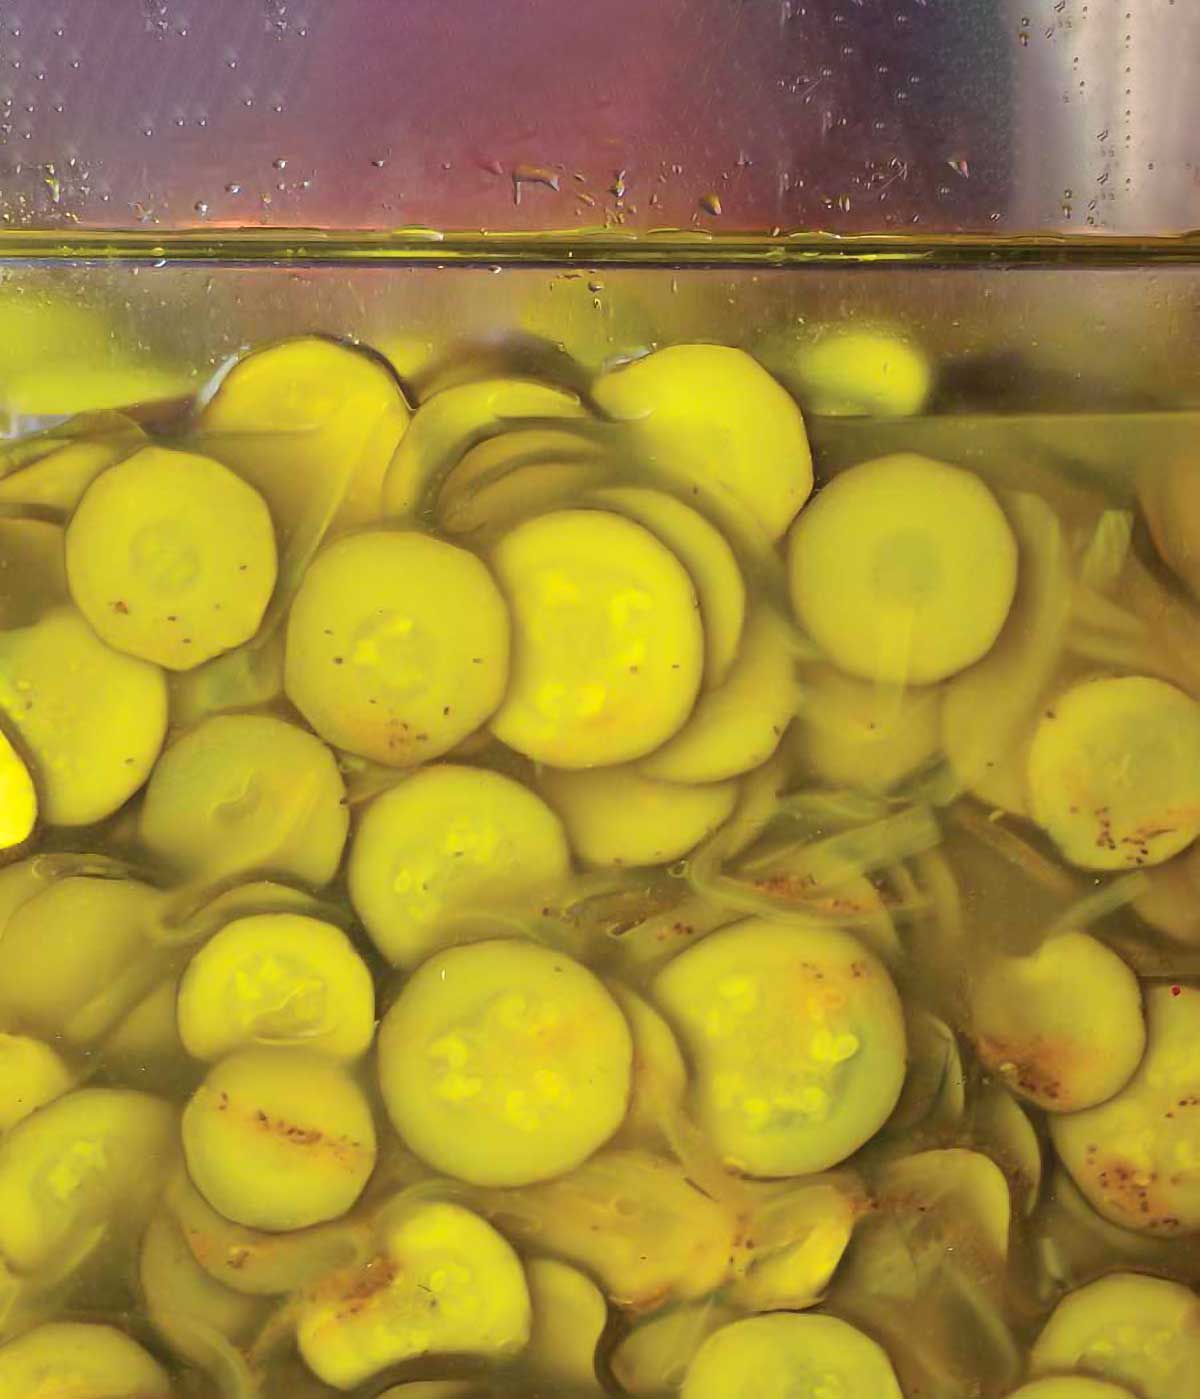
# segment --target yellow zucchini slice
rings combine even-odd
[[[1139,981],[1118,955],[1096,939],[1081,932],[1066,932],[1050,937],[1027,956],[997,958],[979,969],[969,991],[973,1038],[982,1062],[1021,1096],[1050,1112],[1074,1112],[1105,1101],[1124,1088],[1142,1060],[1146,1038]]]
[[[709,344],[672,345],[602,375],[593,386],[594,400],[605,413],[627,425],[634,451],[656,469],[685,485],[694,480],[727,495],[751,512],[772,539],[780,538],[810,494],[813,481],[811,455],[801,413],[788,393],[750,356],[739,349]]]
[[[167,1373],[144,1348],[116,1328],[107,1325],[77,1322],[52,1322],[38,1326],[0,1348],[0,1399],[171,1399],[173,1392]]]
[[[805,411],[825,416],[907,417],[919,413],[927,400],[933,380],[929,360],[916,346],[899,336],[877,330],[834,328],[826,331],[798,355],[790,371],[782,376],[794,390]]]
[[[693,1108],[728,1166],[747,1174],[772,1177],[806,1174],[826,1169],[850,1156],[882,1126],[898,1099],[905,1072],[905,1032],[899,999],[885,968],[852,937],[835,929],[803,924],[784,925],[751,918],[714,933],[670,961],[653,983],[654,997],[678,1031],[694,1066]]]
[[[432,952],[466,938],[455,916],[481,914],[532,899],[545,900],[564,882],[571,862],[561,823],[546,803],[515,780],[490,771],[446,763],[426,767],[371,801],[354,836],[348,868],[349,891],[354,907],[380,951],[394,965],[413,967]]]
[[[1142,1399],[1193,1399],[1200,1394],[1200,1301],[1192,1289],[1160,1277],[1119,1271],[1073,1291],[1058,1303],[1034,1344],[1029,1362],[1034,1376],[1058,1374],[1071,1371],[1128,1385]]]
[[[790,595],[797,617],[824,653],[841,669],[864,678],[902,684],[929,684],[962,670],[984,656],[996,641],[1012,604],[1017,580],[1017,546],[1010,526],[990,489],[968,471],[908,452],[856,465],[833,479],[802,514],[789,538]]]
[[[232,467],[267,499],[286,545],[293,537],[318,538],[328,527],[347,528],[379,519],[383,476],[411,416],[398,381],[385,363],[361,349],[318,336],[302,336],[258,349],[242,358],[225,374],[195,424],[205,450]]]
[[[182,1139],[188,1170],[199,1191],[216,1210],[234,1222],[265,1230],[293,1230],[341,1217],[357,1201],[374,1167],[377,1141],[368,1101],[354,1080],[335,1061],[301,1048],[257,1048],[236,1051],[214,1067],[191,1097],[183,1114]]]
[[[509,618],[502,596],[484,564],[469,552],[416,532],[373,531],[337,540],[318,556],[297,592],[288,623],[284,683],[289,698],[322,737],[336,746],[392,766],[407,766],[442,755],[487,721],[502,700],[508,679]]]
[[[86,491],[66,531],[66,568],[73,599],[99,636],[115,649],[173,670],[188,670],[253,637],[259,626],[276,582],[276,544],[271,517],[261,496],[224,466],[206,457],[148,446],[105,471]]]
[[[211,716],[173,742],[155,769],[140,815],[140,836],[152,852],[184,873],[214,880],[258,867],[292,875],[317,886],[328,882],[337,870],[348,829],[343,785],[334,756],[316,737],[293,724],[265,715],[234,714]]]
[[[360,1267],[337,1274],[315,1285],[301,1299],[297,1323],[298,1349],[311,1371],[327,1384],[345,1390],[354,1388],[388,1365],[424,1355],[472,1355],[497,1358],[519,1353],[529,1339],[531,1320],[530,1294],[522,1265],[506,1240],[486,1221],[456,1203],[434,1201],[414,1204],[389,1220],[381,1252]]]
[[[596,1350],[607,1321],[608,1311],[604,1297],[592,1280],[574,1267],[552,1258],[534,1258],[525,1266],[532,1303],[532,1330],[526,1357],[537,1375],[569,1389],[571,1393],[602,1393],[596,1375]]]
[[[682,1399],[788,1399],[797,1393],[854,1395],[855,1399],[904,1399],[888,1355],[874,1340],[846,1322],[828,1315],[776,1313],[735,1321],[714,1332],[703,1343],[689,1366],[682,1388]]]
[[[268,913],[233,919],[193,955],[179,986],[178,1023],[183,1046],[195,1057],[210,1061],[253,1044],[297,1045],[344,1060],[353,1060],[365,1053],[375,1035],[374,987],[369,969],[342,930],[320,919],[292,913]]]
[[[628,1024],[610,994],[591,972],[565,955],[530,943],[501,939],[448,949],[427,960],[407,982],[382,1023],[379,1036],[379,1082],[389,1115],[405,1143],[435,1169],[479,1185],[519,1185],[556,1176],[580,1164],[615,1132],[625,1114],[630,1094],[632,1046]]]
[[[1105,677],[1080,683],[1048,702],[1039,718],[1028,756],[1030,812],[1070,862],[1088,869],[1109,870],[1159,864],[1189,846],[1200,832],[1200,703],[1167,682],[1144,676]]]
[[[74,1086],[76,1075],[49,1044],[25,1035],[0,1032],[0,1132],[6,1132],[39,1108],[63,1095]]]
[[[697,696],[703,662],[703,637],[695,591],[683,566],[649,530],[621,516],[599,510],[562,510],[526,521],[501,539],[491,558],[514,615],[513,681],[490,727],[503,742],[537,760],[567,769],[628,761],[652,751],[682,727]]]
[[[27,628],[0,633],[0,705],[31,761],[44,819],[52,825],[89,825],[113,813],[144,783],[162,746],[167,724],[167,693],[162,671],[148,663],[116,652],[97,638],[82,616],[73,607],[60,607]]]
[[[1200,1030],[1200,990],[1176,984],[1157,984],[1146,992],[1147,1049],[1132,1078],[1117,1096],[1089,1110],[1053,1116],[1049,1127],[1060,1159],[1084,1195],[1104,1218],[1130,1229],[1168,1236],[1200,1231],[1200,1063],[1193,1049]],[[1072,1001],[1077,1003],[1085,993],[1081,986]]]

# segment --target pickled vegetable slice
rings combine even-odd
[[[188,1348],[174,1323],[195,1321],[235,1341],[246,1338],[263,1316],[263,1302],[219,1283],[201,1268],[190,1251],[175,1219],[168,1212],[160,1212],[151,1219],[143,1236],[139,1261],[139,1280],[148,1315],[169,1342],[187,1356]]]
[[[73,515],[66,534],[66,565],[72,596],[99,636],[116,649],[174,670],[187,670],[249,639],[257,631],[276,581],[276,549],[273,525],[265,501],[230,470],[207,457],[148,446],[105,471],[91,484]]]
[[[172,1388],[168,1375],[143,1347],[112,1326],[75,1322],[58,1322],[41,1325],[0,1347],[0,1399],[171,1399]]]
[[[368,1100],[353,1079],[334,1061],[301,1048],[249,1048],[232,1053],[215,1066],[192,1096],[183,1114],[182,1140],[189,1173],[201,1193],[216,1210],[234,1222],[265,1230],[293,1230],[340,1217],[357,1201],[375,1164],[375,1132]]]
[[[628,426],[634,451],[654,467],[685,485],[695,479],[728,495],[752,512],[772,539],[782,536],[812,490],[811,455],[800,411],[785,390],[746,352],[717,344],[671,345],[601,376],[592,388],[595,401],[604,412]]]
[[[842,674],[831,667],[810,668],[802,674],[803,700],[791,744],[803,769],[835,787],[847,786],[866,791],[886,791],[930,762],[940,747],[942,692],[935,687],[903,687],[875,684]]]
[[[789,926],[749,918],[713,934],[678,956],[656,977],[653,994],[680,1033],[694,1066],[693,1103],[697,1116],[729,1166],[748,1174],[764,1176],[798,1175],[822,1170],[848,1157],[883,1124],[898,1099],[905,1072],[905,1034],[899,1000],[887,972],[854,938],[840,931],[801,923]]]
[[[1106,1101],[1126,1085],[1141,1061],[1146,1039],[1138,979],[1118,956],[1095,938],[1078,931],[1051,935],[1029,956],[998,958],[979,969],[970,992],[974,1040],[981,1060],[1016,1092],[1049,1112],[1073,1112]]]
[[[114,413],[99,437],[84,436],[77,440],[62,440],[43,456],[0,480],[0,502],[42,506],[66,512],[74,510],[88,487],[105,470],[145,443],[147,435],[132,421]]]
[[[335,1271],[363,1261],[371,1251],[371,1235],[363,1221],[351,1219],[283,1233],[264,1232],[236,1224],[215,1211],[191,1182],[184,1170],[173,1173],[166,1190],[166,1202],[193,1259],[211,1279],[228,1289],[255,1297],[284,1295],[310,1285]]]
[[[296,726],[271,716],[238,714],[211,716],[173,742],[155,769],[140,815],[140,836],[150,850],[187,874],[215,879],[259,867],[290,874],[319,886],[335,874],[349,827],[343,785],[333,755],[317,738]]]
[[[37,819],[37,795],[29,769],[6,735],[0,730],[0,850],[8,850],[26,841],[32,833]]]
[[[495,378],[454,385],[433,394],[420,405],[408,434],[400,443],[387,470],[383,491],[384,515],[408,522],[428,512],[449,472],[472,445],[503,433],[524,419],[582,418],[586,413],[576,394],[535,380]]]
[[[161,960],[151,956],[150,938],[162,905],[162,893],[139,881],[76,876],[59,879],[25,902],[13,914],[0,942],[0,1014],[7,1023],[66,1040],[68,1044],[89,1045],[106,1036],[163,975]]]
[[[1037,724],[1027,762],[1032,817],[1046,830],[1066,859],[1085,868],[1105,870],[1158,864],[1190,845],[1200,832],[1200,704],[1172,685],[1146,676],[1100,677],[1074,686],[1048,704]]]
[[[1067,1295],[1057,1305],[1034,1344],[1031,1355],[1033,1375],[1047,1375],[1070,1370],[1127,1385],[1143,1399],[1193,1399],[1200,1394],[1200,1300],[1191,1289],[1162,1278],[1126,1272],[1110,1274]]]
[[[526,1271],[532,1304],[532,1330],[526,1356],[538,1375],[569,1388],[572,1392],[601,1393],[596,1374],[596,1350],[607,1320],[607,1305],[597,1286],[578,1269],[553,1258],[534,1258],[527,1263]]]
[[[603,1150],[571,1174],[518,1189],[489,1191],[481,1200],[484,1211],[504,1233],[522,1246],[551,1252],[594,1275],[615,1305],[640,1313],[672,1301],[692,1299],[711,1293],[727,1276],[738,1235],[738,1221],[728,1208],[698,1190],[678,1163],[648,1151]]]
[[[854,1394],[855,1399],[904,1399],[887,1353],[872,1339],[849,1324],[832,1316],[776,1314],[738,1320],[716,1331],[703,1343],[690,1365],[682,1387],[682,1399],[787,1399],[798,1392]]]
[[[786,727],[797,708],[799,697],[787,623],[769,606],[761,603],[747,618],[740,652],[724,683],[702,695],[682,731],[642,762],[642,771],[652,777],[680,783],[718,782],[747,772],[765,763],[776,751]]]
[[[942,714],[944,750],[960,783],[984,800],[1009,811],[1025,814],[1027,803],[1023,765],[1013,761],[1014,752],[1021,753],[1038,704],[1059,663],[1071,609],[1071,584],[1068,555],[1061,524],[1053,509],[1039,497],[1025,493],[1011,493],[1004,502],[1018,544],[1020,569],[1013,605],[1002,632],[987,657],[948,683]]]
[[[178,1005],[179,1032],[186,1050],[199,1059],[214,1060],[250,1044],[293,1044],[351,1061],[367,1051],[375,1031],[374,989],[370,971],[342,930],[319,919],[293,913],[266,913],[232,920],[194,955],[180,983]]]
[[[441,763],[422,770],[377,797],[367,809],[354,835],[348,870],[349,890],[354,907],[380,951],[393,965],[414,966],[432,952],[463,938],[455,915],[478,914],[530,899],[544,899],[565,879],[571,862],[565,836],[557,816],[539,797],[512,779],[486,770]]]
[[[167,1103],[145,1094],[125,1089],[89,1088],[66,1093],[19,1123],[0,1140],[0,1255],[14,1271],[40,1278],[66,1276],[93,1251],[111,1229],[136,1227],[149,1212],[174,1158],[176,1115]]]
[[[76,1075],[50,1045],[29,1036],[0,1032],[0,1132],[5,1132],[39,1108],[61,1096],[74,1086]]]
[[[654,780],[630,764],[587,771],[542,770],[538,786],[563,821],[572,846],[583,861],[594,866],[659,864],[675,859],[699,844],[729,817],[737,801],[737,786],[732,782],[691,785]]]
[[[302,336],[257,349],[237,362],[224,376],[196,421],[205,449],[235,469],[266,498],[284,536],[285,548],[294,536],[319,539],[325,528],[361,525],[379,519],[383,476],[411,416],[398,381],[383,361],[355,347],[317,336]]]
[[[609,993],[589,971],[565,955],[517,940],[494,940],[443,951],[426,961],[406,983],[382,1024],[379,1036],[380,1086],[389,1115],[407,1145],[436,1169],[480,1185],[517,1185],[550,1178],[578,1165],[613,1134],[625,1113],[630,1091],[632,1046],[628,1025]]]
[[[335,745],[392,766],[405,766],[441,755],[483,724],[501,701],[508,678],[509,622],[504,600],[485,566],[469,552],[419,533],[376,531],[339,539],[321,553],[308,572],[294,602],[288,625],[285,676],[287,694],[320,735]]]
[[[74,607],[53,609],[31,627],[0,633],[0,705],[31,760],[45,820],[54,825],[85,825],[104,819],[124,803],[145,781],[164,741],[167,717],[167,694],[162,672],[145,662],[116,652],[100,641]]]
[[[562,510],[524,522],[499,541],[492,560],[513,611],[514,651],[512,684],[490,727],[503,742],[537,760],[567,769],[626,761],[647,754],[682,727],[697,696],[703,662],[703,637],[693,585],[682,565],[647,529],[621,516],[599,510]]]
[[[521,1350],[528,1340],[531,1325],[529,1288],[520,1262],[507,1241],[484,1220],[458,1204],[435,1201],[415,1204],[389,1221],[383,1251],[359,1268],[334,1275],[314,1287],[302,1298],[297,1327],[298,1346],[307,1365],[321,1380],[339,1389],[352,1389],[385,1367],[413,1357],[431,1354],[506,1356]]]
[[[628,516],[655,534],[672,551],[689,572],[697,593],[705,637],[705,685],[710,686],[721,684],[734,663],[741,641],[746,609],[746,588],[734,552],[717,528],[698,511],[662,491],[634,486],[622,486],[596,490],[588,499],[609,510]]]
[[[929,394],[933,374],[927,358],[915,345],[898,335],[877,330],[836,328],[825,331],[796,357],[793,367],[782,375],[794,389],[805,411],[827,416],[906,417],[920,412]]]
[[[994,496],[976,476],[953,466],[911,453],[886,456],[854,467],[831,480],[800,518],[788,541],[791,600],[801,623],[835,664],[854,675],[896,683],[928,684],[960,671],[986,654],[997,639],[1013,601],[1017,577],[1017,549],[1011,528]]]
[[[1127,1228],[1165,1235],[1200,1231],[1200,1064],[1194,1051],[1200,1031],[1200,991],[1189,986],[1158,984],[1146,991],[1147,1050],[1131,1080],[1117,1096],[1090,1110],[1053,1117],[1050,1132],[1060,1159],[1081,1191],[1102,1216]]]

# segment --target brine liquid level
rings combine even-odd
[[[698,1399],[1189,1399],[1200,1386],[1200,542],[1200,481],[1190,461],[1147,448],[1110,472],[1079,451],[958,452],[955,430],[932,455],[923,410],[937,370],[906,340],[842,327],[818,338],[780,381],[740,349],[673,344],[570,388],[462,358],[404,383],[368,349],[308,336],[253,349],[192,404],[92,413],[4,447],[0,511],[0,1399],[88,1399],[664,1395]]]

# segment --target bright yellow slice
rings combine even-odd
[[[982,1062],[1020,1095],[1051,1112],[1073,1112],[1106,1101],[1126,1085],[1142,1058],[1146,1039],[1139,982],[1120,957],[1096,939],[1077,931],[1052,936],[1028,956],[996,958],[979,969],[968,992],[972,1009],[972,1035]]]
[[[1147,1049],[1131,1079],[1115,1097],[1087,1110],[1052,1116],[1050,1133],[1059,1157],[1082,1193],[1103,1217],[1125,1228],[1168,1237],[1200,1231],[1200,1101],[1200,1063],[1195,1052],[1196,1035],[1200,1034],[1200,991],[1190,986],[1159,983],[1146,991]],[[1072,1000],[1085,1005],[1092,992],[1082,983],[1072,992]]]
[[[55,825],[87,825],[105,818],[123,804],[144,783],[161,748],[167,724],[167,692],[162,672],[147,663],[116,652],[99,640],[74,607],[57,608],[32,626],[0,634],[0,704],[30,759],[41,796],[44,820]]]
[[[197,420],[204,450],[233,468],[265,497],[279,525],[286,549],[293,536],[318,537],[328,527],[345,528],[379,519],[383,476],[411,415],[396,377],[382,360],[362,349],[319,336],[302,336],[257,349],[238,361],[223,377]]]
[[[833,329],[827,330],[799,354],[790,373],[784,376],[795,390],[806,411],[825,416],[906,417],[920,412],[930,392],[932,373],[927,357],[914,345],[896,335],[875,330]]]
[[[1031,815],[1048,833],[1067,860],[1088,869],[1109,870],[1159,864],[1187,847],[1200,833],[1200,704],[1182,691],[1158,679],[1142,676],[1107,677],[1078,684],[1044,705],[1027,759]]]
[[[176,1156],[177,1118],[174,1108],[158,1098],[126,1089],[86,1088],[64,1094],[18,1123],[0,1141],[0,1249],[7,1265],[18,1272],[50,1278],[67,1276],[90,1255],[110,1231],[136,1228],[148,1213]]]
[[[174,1391],[167,1373],[142,1346],[112,1326],[79,1322],[45,1323],[0,1347],[0,1399],[170,1399]]]
[[[537,760],[566,769],[625,761],[649,753],[683,725],[697,696],[703,662],[703,636],[695,591],[683,566],[648,530],[620,516],[597,510],[556,511],[522,523],[498,543],[492,561],[512,608],[514,631],[513,675],[509,690],[490,726],[503,742]]]
[[[531,1320],[530,1292],[522,1265],[509,1243],[489,1223],[456,1203],[432,1201],[412,1205],[389,1218],[381,1251],[362,1266],[336,1273],[312,1288],[301,1298],[297,1319],[297,1343],[307,1366],[325,1383],[342,1390],[353,1389],[387,1366],[422,1355],[468,1355],[499,1358],[519,1353],[529,1339]]]
[[[272,520],[262,497],[222,464],[202,456],[148,446],[103,472],[86,491],[66,531],[66,565],[72,596],[99,636],[114,648],[173,670],[189,670],[255,635],[276,582],[276,545]]]
[[[211,1206],[230,1220],[259,1229],[279,1231],[298,1229],[340,1217],[357,1201],[373,1169],[376,1155],[375,1132],[369,1102],[355,1081],[335,1061],[301,1048],[257,1048],[239,1050],[219,1062],[194,1092],[183,1114],[182,1139],[189,1175]]]
[[[470,936],[455,920],[464,915],[485,916],[489,910],[550,897],[567,877],[571,858],[561,823],[548,805],[521,784],[498,773],[448,763],[429,766],[379,796],[368,807],[355,833],[348,868],[349,890],[354,907],[380,951],[393,965],[413,967],[432,952]]]
[[[268,715],[234,714],[212,716],[176,740],[163,756],[148,787],[140,818],[140,837],[154,853],[185,873],[214,879],[257,868],[293,875],[315,886],[328,882],[337,871],[348,828],[344,786],[334,756],[315,736],[296,725]]]
[[[897,454],[854,466],[833,479],[802,514],[789,540],[789,575],[792,603],[799,620],[825,654],[842,669],[868,679],[915,684],[931,683],[963,669],[984,656],[998,637],[1013,600],[1017,576],[1017,547],[1008,522],[990,489],[969,472],[914,454]]]
[[[1191,1288],[1162,1278],[1129,1272],[1114,1272],[1066,1295],[1055,1308],[1033,1346],[1029,1365],[1035,1377],[1073,1371],[1127,1385],[1142,1399],[1195,1399],[1200,1393],[1200,1300]]]
[[[604,412],[628,425],[634,450],[654,468],[684,484],[697,481],[749,509],[772,539],[782,536],[812,490],[811,455],[800,411],[788,393],[748,353],[712,343],[669,346],[599,377],[592,390],[596,402]]]
[[[654,997],[677,1030],[693,1068],[693,1109],[728,1166],[751,1175],[771,1177],[807,1174],[825,1169],[847,1158],[880,1128],[896,1104],[905,1073],[905,1031],[899,999],[885,968],[851,936],[832,928],[748,919],[706,937],[671,961],[654,981]]]
[[[503,597],[484,564],[469,552],[416,532],[377,531],[341,538],[322,552],[308,572],[294,602],[288,625],[284,683],[289,697],[323,738],[335,745],[392,766],[407,766],[441,755],[483,724],[501,702],[508,678],[509,620]]]
[[[682,1399],[790,1399],[796,1395],[843,1395],[857,1399],[905,1399],[886,1351],[863,1332],[833,1316],[779,1312],[736,1321],[712,1333],[694,1356],[681,1389]]]
[[[374,987],[369,969],[342,929],[316,918],[292,913],[268,913],[239,918],[228,923],[194,955],[180,983],[178,1005],[179,1032],[186,1050],[197,1058],[216,1061],[233,1050],[257,1044],[296,1045],[348,1061],[363,1055],[374,1037],[375,1015]]]
[[[434,1168],[476,1184],[510,1186],[548,1179],[578,1166],[613,1134],[624,1116],[630,1095],[632,1047],[628,1024],[610,994],[591,972],[565,955],[524,941],[498,940],[449,949],[427,960],[406,983],[382,1024],[379,1037],[380,1088],[390,1117],[406,1144]]]

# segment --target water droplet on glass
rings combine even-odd
[[[153,136],[154,132],[153,127],[144,127],[142,131],[143,136],[148,138]]]
[[[236,195],[241,193],[241,185],[236,182],[230,182],[225,185],[225,191],[230,194]]]
[[[236,57],[232,57],[226,60],[226,65],[230,70],[236,69],[238,65],[238,61]]]
[[[272,161],[273,167],[277,170],[284,170],[287,166],[287,159],[283,157],[277,157]]]
[[[701,196],[698,202],[701,210],[713,216],[720,216],[723,210],[721,201],[717,193],[710,191]]]
[[[197,200],[193,207],[195,212],[202,217],[208,216],[209,211],[209,204],[203,200]]]

